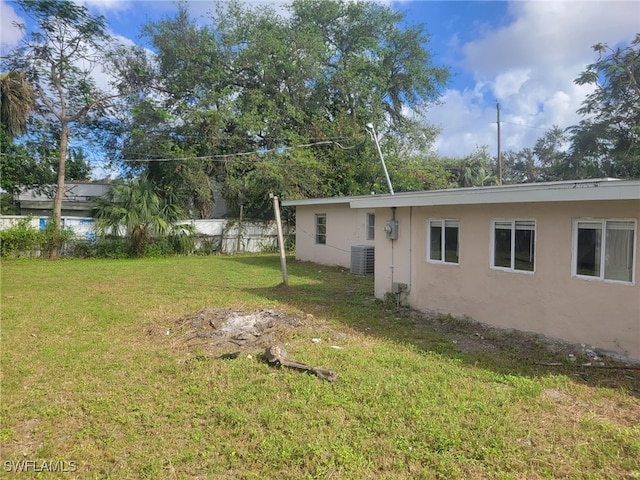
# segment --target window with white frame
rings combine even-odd
[[[374,240],[375,238],[375,214],[371,213],[367,213],[367,240]]]
[[[428,220],[427,260],[431,262],[459,264],[459,221],[452,219],[449,220],[443,219]]]
[[[636,220],[599,219],[574,220],[572,274],[575,276],[592,278],[630,283],[634,282]]]
[[[495,268],[518,271],[533,272],[535,265],[535,221],[531,220],[493,220],[492,237],[491,266]]]
[[[315,234],[316,244],[326,244],[326,214],[315,214]]]

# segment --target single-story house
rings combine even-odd
[[[584,343],[640,360],[640,303],[638,229],[640,217],[640,181],[589,180],[465,188],[337,198],[282,201],[282,205],[296,207],[296,258],[331,265],[354,266],[350,256],[364,245],[372,245],[375,296],[382,299],[389,293],[395,294],[404,304],[422,311],[433,311],[466,317],[502,328],[512,328],[578,343]]]
[[[62,217],[86,217],[90,216],[92,201],[94,198],[104,196],[110,187],[109,183],[77,182],[65,182],[65,191],[62,203]],[[56,187],[53,185],[39,189],[31,188],[22,190],[14,195],[14,200],[19,206],[21,215],[42,216],[46,216],[50,215],[52,210]]]
[[[314,199],[291,201],[283,201],[282,206],[296,206],[296,222],[295,226],[296,244],[296,258],[321,264],[350,267],[351,259],[351,247],[361,245],[374,246],[374,242],[376,230],[375,219],[375,208],[361,209],[350,209],[350,202],[353,197],[335,197],[337,198]]]
[[[76,182],[65,182],[65,192],[62,205],[62,217],[90,217],[93,198],[105,196],[111,186],[111,183],[84,181]],[[31,216],[47,216],[51,214],[56,189],[56,185],[46,185],[41,188],[24,188],[14,194],[14,202],[19,206],[20,215]],[[231,213],[221,193],[222,185],[213,179],[212,192],[214,203],[208,214],[207,218],[218,219],[229,217]]]

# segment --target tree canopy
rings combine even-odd
[[[402,14],[376,1],[291,0],[285,17],[266,5],[219,1],[207,18],[191,18],[186,3],[179,3],[175,14],[142,27],[151,49],[121,46],[108,36],[104,17],[91,15],[85,7],[69,0],[17,0],[22,9],[35,21],[36,27],[5,60],[8,71],[0,75],[2,126],[2,188],[10,191],[19,185],[57,183],[53,215],[58,225],[65,180],[86,176],[89,172],[82,147],[94,137],[127,176],[143,177],[164,202],[170,199],[191,217],[209,218],[213,204],[213,189],[218,188],[230,207],[252,217],[271,216],[270,192],[289,199],[298,198],[384,193],[388,190],[376,147],[364,126],[374,124],[395,191],[496,184],[495,161],[483,147],[461,158],[439,158],[430,150],[438,130],[424,122],[424,114],[439,97],[450,76],[447,68],[435,65],[428,48],[430,38],[421,25],[409,25]],[[504,153],[504,181],[508,183],[544,181],[605,176],[640,179],[640,34],[627,47],[613,48],[601,43],[594,47],[597,57],[574,82],[595,87],[577,112],[584,116],[579,124],[563,130],[555,125],[530,148]],[[111,74],[111,84],[98,86],[92,71],[98,64]]]
[[[57,159],[54,169],[57,177],[53,211],[54,228],[52,258],[56,257],[58,253],[62,200],[65,190],[67,159],[75,157],[70,150],[70,143],[74,136],[86,142],[89,137],[87,127],[106,113],[115,97],[123,93],[110,87],[97,86],[93,72],[98,66],[114,74],[118,69],[108,69],[113,59],[114,41],[108,36],[104,17],[91,15],[85,6],[79,5],[69,0],[48,1],[38,0],[18,0],[17,4],[35,23],[36,27],[27,32],[21,44],[6,57],[9,72],[16,72],[23,77],[33,92],[34,104],[30,115],[35,135],[49,152],[55,152]],[[75,159],[79,158],[76,150]],[[33,138],[27,139],[33,143]]]
[[[286,198],[360,194],[387,190],[375,147],[366,134],[364,125],[372,121],[388,145],[402,143],[410,145],[416,153],[432,142],[435,130],[413,119],[437,99],[448,78],[448,69],[433,65],[422,26],[400,27],[403,15],[375,2],[296,0],[289,6],[290,14],[285,19],[267,7],[249,9],[237,3],[220,3],[205,25],[190,18],[185,5],[179,5],[176,16],[148,24],[143,31],[157,53],[157,63],[146,70],[154,80],[152,89],[132,100],[130,116],[118,126],[116,153],[133,172],[147,171],[151,182],[172,189],[194,215],[205,216],[212,203],[210,178],[221,182],[226,200],[231,206],[247,205],[247,215],[260,216],[270,209],[268,193],[274,191]],[[388,161],[392,171],[403,168],[403,159],[394,157],[390,148]]]
[[[579,124],[568,129],[572,135],[572,156],[582,158],[584,162],[593,164],[608,176],[632,178],[640,178],[640,34],[638,34],[628,47],[622,48],[612,48],[606,44],[598,44],[593,47],[598,56],[597,61],[587,67],[575,81],[579,85],[592,85],[596,88],[586,98],[578,111],[584,118]]]
[[[603,42],[593,47],[598,59],[588,66],[574,81],[579,85],[591,85],[595,88],[585,99],[577,112],[584,117],[578,124],[563,130],[555,126],[538,139],[533,149],[526,148],[518,152],[506,152],[505,157],[506,175],[505,180],[512,183],[606,177],[633,179],[640,178],[640,33],[628,46],[613,49]]]

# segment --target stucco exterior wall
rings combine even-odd
[[[493,204],[396,208],[395,213],[399,229],[399,239],[393,242],[380,235],[376,235],[375,295],[380,298],[392,290],[392,282],[406,283],[410,288],[404,299],[414,308],[463,316],[500,327],[531,331],[574,342],[585,343],[640,359],[640,251],[638,226],[635,235],[635,285],[572,277],[573,220],[581,218],[619,218],[634,219],[640,225],[640,200],[621,201]],[[495,219],[532,219],[536,220],[535,243],[535,271],[531,273],[495,270],[490,267],[491,222]],[[427,220],[431,219],[459,219],[459,265],[427,263]],[[377,226],[393,216],[391,208],[379,208],[376,212]]]
[[[348,203],[333,205],[296,206],[296,259],[334,266],[350,267],[351,257],[351,245],[374,245],[374,240],[367,240],[367,213],[374,213],[374,210],[350,209]],[[326,214],[326,244],[317,244],[315,236],[315,214]],[[380,227],[376,219],[376,235],[380,234]]]

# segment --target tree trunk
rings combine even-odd
[[[57,183],[57,187],[54,201],[51,221],[53,222],[53,235],[50,255],[50,259],[57,259],[60,251],[62,201],[66,192],[65,181],[65,168],[68,148],[69,128],[67,122],[62,121],[61,130],[59,159]]]

